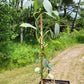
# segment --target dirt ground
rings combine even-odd
[[[56,80],[69,80],[70,82],[70,84],[84,84],[84,44],[83,44],[73,47],[67,49],[61,53],[53,59],[52,58],[51,63],[55,64],[54,65],[54,71],[51,72],[52,76],[53,74]]]

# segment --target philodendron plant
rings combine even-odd
[[[19,26],[24,27],[30,27],[36,30],[36,36],[37,40],[40,44],[41,46],[41,50],[39,54],[40,54],[40,57],[36,60],[36,64],[37,63],[41,62],[41,67],[40,68],[38,67],[35,68],[35,72],[39,72],[41,75],[41,84],[43,84],[43,75],[46,68],[48,71],[52,71],[53,69],[53,65],[50,63],[49,62],[47,59],[47,55],[46,57],[44,50],[47,48],[48,44],[46,46],[44,40],[44,39],[46,35],[50,32],[52,37],[54,36],[54,37],[59,34],[59,24],[58,26],[57,22],[59,19],[59,15],[57,11],[56,10],[54,11],[52,10],[52,6],[49,0],[35,0],[34,3],[34,10],[35,10],[33,14],[33,15],[35,19],[35,23],[36,27],[28,23],[23,23]],[[51,29],[52,28],[48,28],[50,27],[49,24],[47,28],[46,26],[43,31],[43,29],[44,25],[43,27],[44,22],[43,24],[43,20],[42,16],[45,16],[45,14],[51,18],[51,19],[55,19],[54,20],[53,24],[55,25],[54,29],[54,33]],[[52,79],[54,79],[54,76],[50,74],[47,75]],[[40,21],[40,25],[39,27],[39,23]],[[52,25],[51,23],[50,25]],[[45,29],[45,33],[44,31]]]

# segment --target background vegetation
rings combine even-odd
[[[6,0],[1,0],[0,3],[0,71],[9,69],[11,70],[17,67],[20,67],[28,65],[36,62],[36,60],[39,56],[38,51],[40,50],[40,46],[36,40],[35,32],[33,29],[27,28],[22,28],[22,30],[21,31],[20,24],[23,22],[27,22],[32,24],[35,25],[34,23],[35,19],[33,16],[34,9],[33,6],[28,7],[30,8],[24,9],[22,8],[24,8],[23,4],[23,0],[13,0],[11,1],[9,0],[9,4]],[[53,9],[59,11],[60,19],[60,21],[58,22],[60,26],[60,31],[61,31],[59,35],[54,38],[50,38],[52,37],[50,33],[48,33],[47,37],[46,35],[45,44],[48,44],[48,48],[46,49],[47,57],[49,58],[53,58],[58,50],[59,51],[60,51],[70,46],[72,46],[76,44],[83,43],[84,43],[84,9],[79,7],[78,6],[83,5],[84,5],[83,2],[80,3],[80,0],[79,1],[78,3],[76,3],[72,0],[69,3],[68,0],[63,0],[62,2],[59,0],[55,0],[55,2],[52,0],[50,0],[53,6]],[[54,23],[54,20],[50,21],[50,18],[47,16],[42,16],[46,18],[44,19],[43,20],[44,24],[45,22],[44,26],[49,27],[54,31],[54,26],[50,24]],[[77,18],[76,14],[73,18],[71,15],[71,12],[76,12],[74,13],[79,14],[80,18]],[[70,7],[74,8],[70,11]],[[62,12],[64,13],[60,13],[60,12],[64,11]],[[80,5],[76,6],[78,4]],[[38,22],[37,26],[39,24]],[[52,39],[53,39],[55,40],[53,41]],[[20,36],[23,35],[22,37]],[[47,22],[48,20],[48,24]],[[71,32],[72,31],[74,32]]]

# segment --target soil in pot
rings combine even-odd
[[[43,79],[43,84],[69,84],[71,83],[69,81],[61,80],[55,80],[55,83],[54,82],[53,80],[47,79]],[[42,82],[38,83],[41,84],[41,83]]]

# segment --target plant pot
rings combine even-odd
[[[69,84],[71,83],[69,81],[61,80],[56,80],[55,79],[55,84]],[[51,79],[43,79],[43,84],[54,84],[54,80],[53,82]],[[40,83],[38,84],[41,84],[41,80]]]

